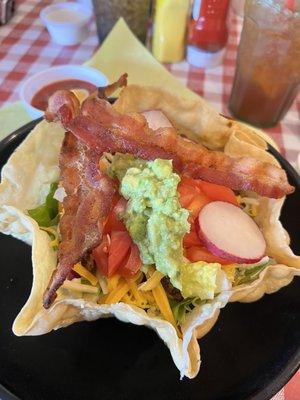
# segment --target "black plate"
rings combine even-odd
[[[300,302],[300,281],[296,279],[287,287],[252,304],[231,303],[222,311],[219,319],[212,331],[200,341],[203,364],[199,375],[193,380],[179,380],[179,374],[166,347],[153,331],[146,328],[122,323],[113,318],[75,324],[67,328],[38,337],[15,337],[11,330],[13,320],[28,297],[31,287],[31,248],[13,238],[1,235],[0,248],[0,312],[1,318],[0,341],[0,396],[2,400],[19,398],[23,400],[54,400],[112,399],[117,400],[153,399],[246,400],[268,400],[291,378],[299,366],[300,320],[299,316]],[[286,200],[281,219],[291,236],[293,250],[300,253],[300,243],[295,240],[300,237],[299,211],[300,195],[299,176],[284,159],[283,164],[289,176],[290,181],[298,190]],[[0,167],[4,164],[14,149],[19,145],[36,123],[32,122],[23,127],[0,143]]]

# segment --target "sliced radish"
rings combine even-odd
[[[198,233],[200,238],[204,243],[207,249],[213,254],[217,256],[228,260],[232,262],[250,264],[257,262],[265,255],[266,247],[266,242],[261,232],[255,222],[243,211],[239,207],[227,202],[219,201],[215,201],[204,206],[200,212],[198,218]]]
[[[142,113],[142,115],[146,118],[149,128],[153,130],[158,130],[156,129],[163,128],[172,127],[172,125],[168,119],[163,113],[162,111],[158,110],[150,110]]]

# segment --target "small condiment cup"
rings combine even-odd
[[[55,82],[71,79],[76,79],[86,81],[91,83],[98,87],[105,87],[108,83],[108,78],[100,71],[90,67],[78,65],[60,65],[62,66],[57,66],[41,71],[27,79],[22,85],[20,91],[20,98],[26,110],[33,119],[41,117],[45,112],[32,106],[31,102],[35,94],[42,88]]]
[[[74,45],[83,41],[88,35],[88,28],[89,22],[92,16],[92,9],[85,5],[77,3],[58,3],[46,7],[40,12],[40,17],[52,38],[57,43],[63,45]]]

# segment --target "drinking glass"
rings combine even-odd
[[[230,100],[229,108],[235,117],[260,127],[268,127],[273,126],[284,117],[296,96],[298,91],[300,79],[300,13],[294,10],[292,11],[286,7],[287,2],[278,0],[246,0],[244,24],[238,51],[237,64]]]
[[[147,35],[148,21],[151,9],[151,0],[93,0],[94,11],[96,16],[96,21],[98,36],[101,43],[113,27],[120,17],[123,17],[135,35],[139,38],[141,42],[145,43]]]

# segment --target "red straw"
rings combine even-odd
[[[289,9],[290,11],[295,12],[296,10],[296,1],[294,0],[285,0],[285,3],[284,1],[285,8]]]

